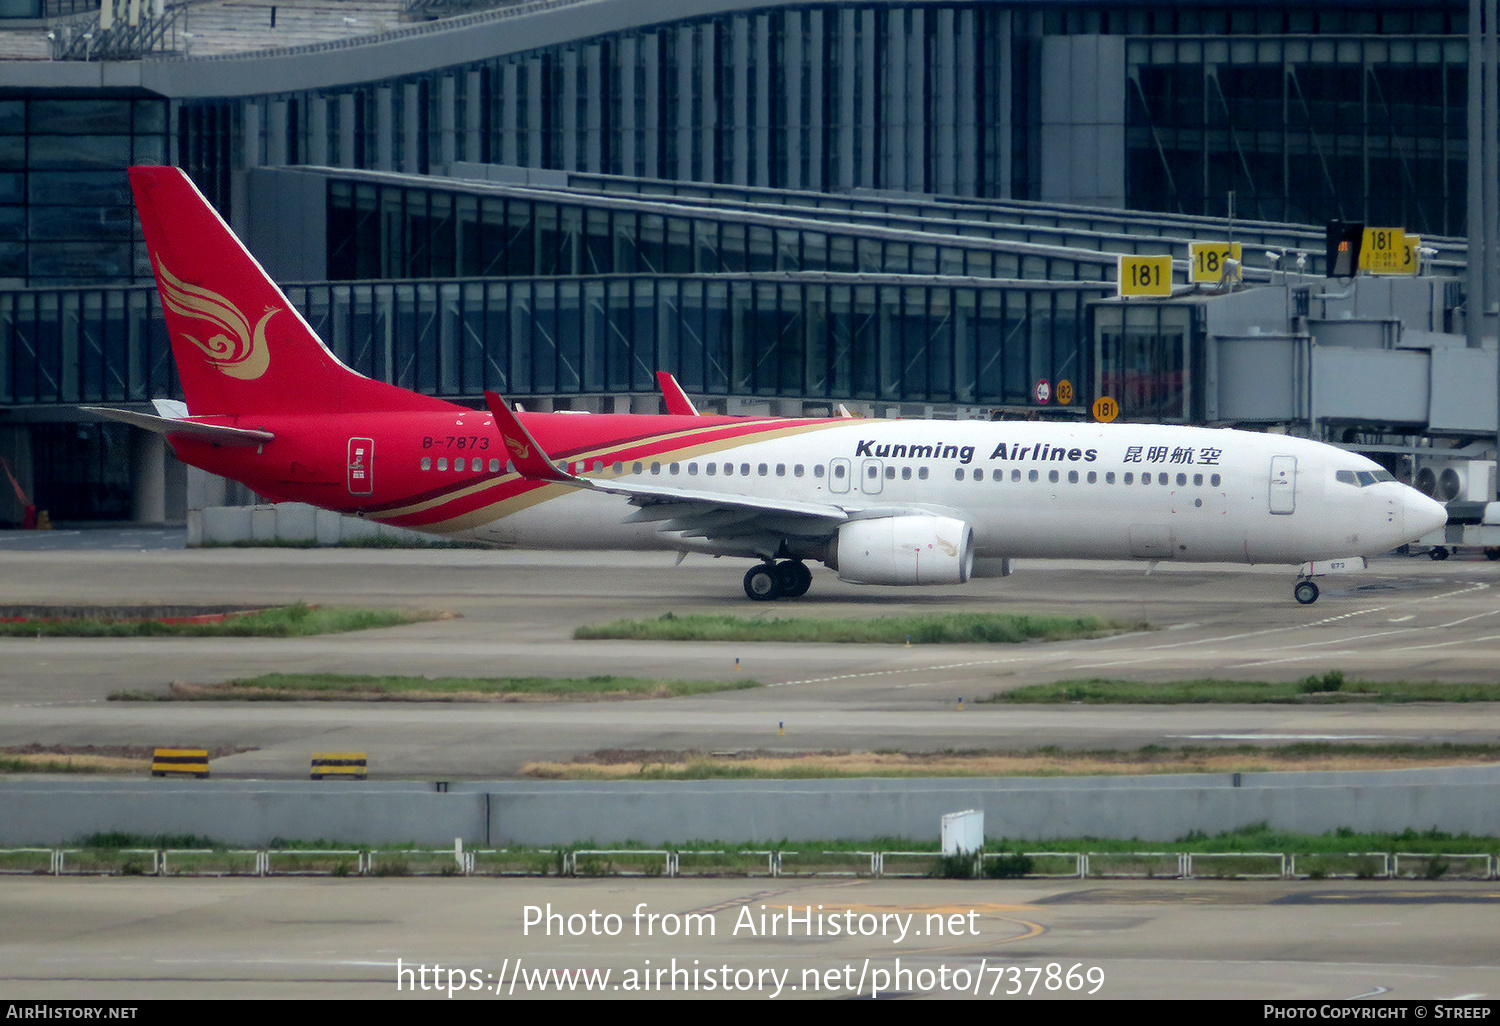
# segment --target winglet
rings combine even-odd
[[[575,482],[575,478],[557,468],[546,453],[510,409],[504,399],[495,392],[484,391],[486,402],[495,419],[495,423],[510,458],[521,475],[529,479],[555,481]]]
[[[666,371],[657,371],[656,375],[668,413],[675,416],[699,416],[698,411],[679,383],[671,373]]]

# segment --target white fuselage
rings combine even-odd
[[[1396,481],[1365,457],[1316,442],[1280,435],[1173,426],[993,422],[842,420],[787,436],[744,443],[722,442],[653,462],[614,464],[586,461],[571,468],[590,477],[717,493],[833,505],[865,517],[891,510],[922,510],[963,520],[972,526],[977,557],[1052,557],[1292,563],[1380,553],[1410,541],[1446,521],[1443,507]],[[657,530],[657,525],[620,523],[634,509],[623,496],[561,489],[557,496],[472,531],[473,536],[507,545],[541,548],[659,548],[744,554],[739,549]]]

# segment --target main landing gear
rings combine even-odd
[[[1305,605],[1314,603],[1319,595],[1319,588],[1312,580],[1301,580],[1294,587],[1294,596],[1297,602]]]
[[[749,598],[756,601],[770,601],[782,598],[800,597],[808,591],[811,583],[811,571],[799,560],[788,560],[778,563],[765,562],[751,568],[744,577],[744,590]]]

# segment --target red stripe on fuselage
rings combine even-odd
[[[398,525],[432,530],[449,521],[526,495],[543,484],[501,470],[491,474],[488,463],[507,456],[489,414],[457,408],[451,413],[419,413],[221,418],[227,425],[270,430],[277,438],[261,448],[217,446],[179,437],[169,438],[182,461],[240,481],[260,494],[286,501],[301,501],[345,513],[358,513]],[[672,454],[728,442],[743,444],[783,434],[848,423],[842,420],[782,420],[763,418],[531,413],[522,415],[525,426],[551,458],[592,465],[670,460]],[[345,460],[349,438],[374,439],[373,495],[357,496],[347,493]],[[483,471],[436,471],[437,460],[477,459],[482,460]],[[422,458],[430,458],[433,469],[421,470]]]

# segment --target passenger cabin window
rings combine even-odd
[[[1115,472],[1106,472],[1105,477],[1105,484],[1115,484]]]
[[[430,471],[432,467],[432,459],[429,457],[423,457],[421,460],[421,470],[426,471]]]
[[[824,466],[820,464],[813,467],[813,476],[818,479],[824,478]],[[748,473],[748,465],[745,465],[745,472]]]
[[[1039,472],[1033,469],[1028,472],[1028,482],[1037,482],[1039,479]]]
[[[804,474],[804,465],[798,464],[793,466],[793,473],[794,477],[801,478]]]
[[[1219,487],[1221,482],[1221,476],[1218,474],[1213,474],[1210,479],[1210,483],[1212,487]]]
[[[1050,483],[1057,483],[1059,480],[1059,471],[1055,469],[1049,471],[1048,479]]]
[[[1077,484],[1079,481],[1079,473],[1075,470],[1071,470],[1068,475],[1068,480],[1070,484]]]
[[[786,465],[782,464],[777,464],[775,470],[777,477],[784,477],[786,474]],[[872,469],[871,476],[873,476],[873,467]]]
[[[929,468],[925,467],[921,467],[918,471],[918,480],[927,480],[929,476]]]
[[[965,477],[965,472],[963,468],[959,468],[954,471],[955,480],[963,480]]]
[[[439,458],[437,462],[437,469],[440,471],[446,471],[448,468],[448,462],[446,458]]]

